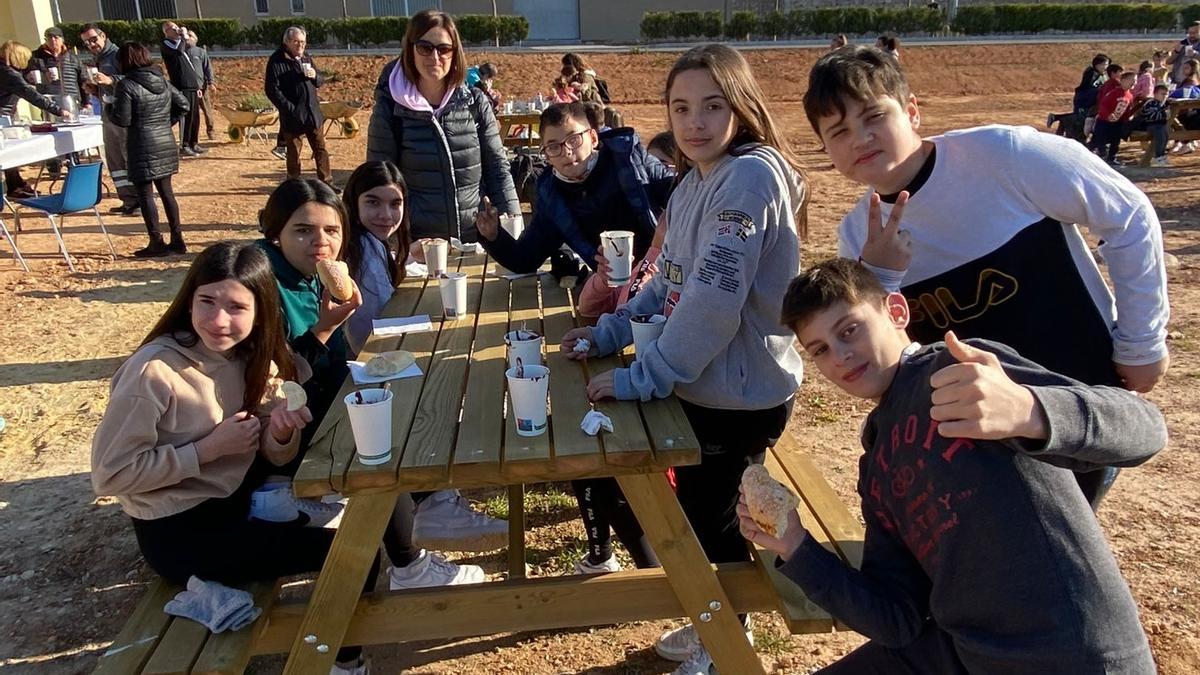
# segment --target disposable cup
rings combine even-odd
[[[630,318],[630,322],[637,359],[649,349],[650,343],[658,339],[664,330],[666,322],[666,317],[660,314],[652,315],[638,315]]]
[[[514,416],[518,436],[538,436],[545,433],[547,428],[547,399],[549,376],[549,369],[543,366],[531,365],[518,368],[511,368],[506,371],[510,398],[509,414]]]
[[[392,395],[390,390],[378,388],[357,391],[347,395],[344,400],[347,408],[359,462],[368,465],[376,465],[388,462],[391,458],[392,425],[391,421]],[[360,394],[363,402],[359,404],[358,399]]]
[[[447,266],[448,242],[443,239],[434,239],[422,242],[422,247],[426,263],[428,277],[435,278],[442,276],[446,271]]]
[[[602,251],[611,269],[608,281],[608,287],[619,287],[629,282],[632,271],[632,260],[634,233],[630,231],[606,231],[601,234]]]
[[[519,239],[524,229],[523,215],[519,214],[515,215],[503,215],[500,217],[501,227],[515,239]]]
[[[517,330],[505,334],[504,339],[507,347],[508,361],[508,368],[514,369],[520,366],[542,365],[542,359],[544,340],[543,336],[533,331],[523,330]]]
[[[439,282],[444,314],[448,318],[457,318],[463,316],[467,313],[466,291],[467,287],[467,274],[459,272],[455,272],[443,275]]]
[[[87,76],[89,81],[95,81],[96,77],[99,72],[98,68],[94,66],[87,66]]]
[[[33,81],[33,83],[39,85],[43,83],[42,74],[40,70],[32,70],[31,74]]]
[[[50,66],[48,69],[49,78],[51,82],[57,82],[60,76],[59,74],[59,70],[57,66]]]

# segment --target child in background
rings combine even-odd
[[[1131,90],[1136,80],[1136,75],[1131,72],[1123,72],[1118,81],[1119,85],[1103,94],[1099,105],[1096,123],[1091,140],[1087,146],[1102,157],[1110,166],[1121,166],[1116,157],[1123,133],[1122,118],[1133,103],[1133,96]]]
[[[1168,52],[1161,50],[1154,50],[1152,57],[1152,68],[1151,72],[1154,79],[1155,84],[1170,84],[1169,77],[1170,69],[1165,63]]]
[[[1001,341],[1043,366],[1089,384],[1121,385],[1137,392],[1151,391],[1167,371],[1166,325],[1169,316],[1161,228],[1147,195],[1075,142],[1025,127],[990,125],[921,138],[921,111],[901,71],[876,49],[856,47],[824,55],[813,67],[804,101],[806,115],[840,173],[869,188],[838,228],[839,256],[866,262],[888,290],[902,290],[913,309],[909,335],[924,343],[936,342],[951,324],[959,335]],[[1116,474],[1106,470],[1077,474],[1085,494],[1096,508]],[[1115,291],[1115,302],[1076,224],[1107,242],[1101,247]],[[870,225],[873,211],[887,212],[905,202],[904,214],[881,230]],[[1063,340],[1044,339],[1049,316],[1056,326],[1071,328]]]
[[[586,355],[607,355],[631,343],[630,316],[655,313],[667,315],[664,331],[629,367],[591,375],[588,397],[649,400],[676,394],[701,444],[701,464],[675,468],[678,499],[711,562],[749,561],[749,552],[736,531],[734,510],[741,473],[750,463],[761,462],[767,448],[783,433],[803,368],[791,334],[777,322],[779,297],[800,266],[800,233],[806,220],[807,188],[788,143],[768,112],[766,99],[743,55],[722,44],[695,46],[678,59],[668,76],[665,97],[670,125],[680,151],[676,164],[684,173],[667,206],[667,230],[660,259],[661,272],[627,304],[600,318],[596,328],[575,328],[564,335],[560,346],[569,358],[584,358],[573,347],[584,337],[593,345]],[[685,662],[675,673],[707,672],[712,662],[690,624],[663,634],[654,647],[662,657]]]
[[[862,427],[858,485],[865,528],[861,571],[852,568],[809,536],[793,509],[781,538],[769,536],[751,518],[743,499],[737,509],[745,538],[781,555],[781,572],[803,589],[808,598],[871,640],[820,674],[903,673],[1042,675],[1049,673],[1153,675],[1155,666],[1132,596],[1098,524],[1067,468],[1140,465],[1166,445],[1167,431],[1161,412],[1143,398],[1118,388],[1086,385],[1049,371],[1000,344],[983,340],[961,341],[950,331],[944,343],[913,344],[905,333],[910,311],[903,294],[886,292],[872,273],[857,262],[841,259],[815,265],[793,281],[783,301],[782,315],[825,378],[851,395],[876,403]]]
[[[579,100],[579,96],[570,80],[575,71],[568,66],[564,66],[562,73],[552,81],[552,103],[571,103]]]
[[[1194,59],[1187,59],[1180,67],[1181,79],[1169,95],[1169,99],[1200,99],[1200,60]],[[1177,118],[1183,127],[1190,130],[1200,129],[1200,111],[1194,110],[1180,113]],[[1197,141],[1192,141],[1179,144],[1173,151],[1177,154],[1188,154],[1197,150]]]
[[[499,114],[503,101],[503,97],[499,92],[494,89],[494,82],[498,72],[496,66],[489,62],[485,62],[477,67],[476,71],[478,79],[475,82],[467,85],[481,90],[490,103],[494,113]]]
[[[1167,153],[1168,130],[1167,126],[1168,110],[1167,106],[1168,88],[1166,84],[1158,84],[1154,86],[1152,98],[1146,101],[1140,112],[1141,127],[1151,135],[1152,141],[1153,157],[1151,161],[1151,166],[1158,167],[1169,167]]]
[[[675,159],[677,152],[677,147],[675,143],[673,135],[670,131],[663,131],[653,137],[647,146],[647,152],[658,159],[673,172],[675,168]]]
[[[1130,91],[1135,102],[1149,98],[1152,96],[1154,84],[1155,84],[1152,72],[1153,66],[1150,61],[1143,61],[1139,66],[1136,82]]]

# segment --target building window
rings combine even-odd
[[[254,9],[256,15],[261,16],[267,15],[270,13],[269,0],[254,0]]]
[[[171,18],[178,15],[175,0],[100,0],[99,7],[102,20],[135,20],[165,18]]]
[[[302,15],[306,13],[305,8],[305,0],[291,0],[291,13],[294,15]]]

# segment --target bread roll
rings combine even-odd
[[[415,361],[414,355],[407,351],[397,350],[382,353],[374,356],[366,362],[364,369],[367,375],[374,377],[389,377],[398,374],[411,366]]]
[[[306,392],[300,384],[292,381],[283,381],[279,387],[287,402],[287,411],[296,411],[305,406],[307,402]]]
[[[317,273],[323,285],[328,288],[332,297],[341,302],[349,300],[353,295],[354,285],[349,273],[348,266],[342,261],[323,259],[318,261],[316,267]]]
[[[751,517],[762,530],[772,537],[782,537],[788,526],[788,514],[799,506],[799,498],[788,488],[771,477],[766,467],[760,464],[751,464],[744,472],[742,478],[742,488]]]

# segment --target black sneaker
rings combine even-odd
[[[206,154],[209,150],[198,145],[192,145],[191,150],[198,155]]]
[[[214,140],[214,129],[209,127],[206,131],[207,139],[210,141]]]
[[[132,204],[128,205],[122,205],[111,208],[109,212],[123,216],[131,216],[140,212],[140,206],[136,204]]]
[[[282,147],[277,146],[271,150],[271,154],[282,161],[287,159],[286,149]]]
[[[198,155],[193,149],[186,147],[180,148],[180,155],[183,157],[194,157]]]
[[[170,251],[167,245],[160,239],[152,239],[147,247],[138,250],[133,253],[134,258],[150,258],[165,257],[169,255]]]
[[[187,248],[185,243],[182,238],[172,238],[170,242],[167,246],[168,251],[172,254],[181,255],[187,253]]]

